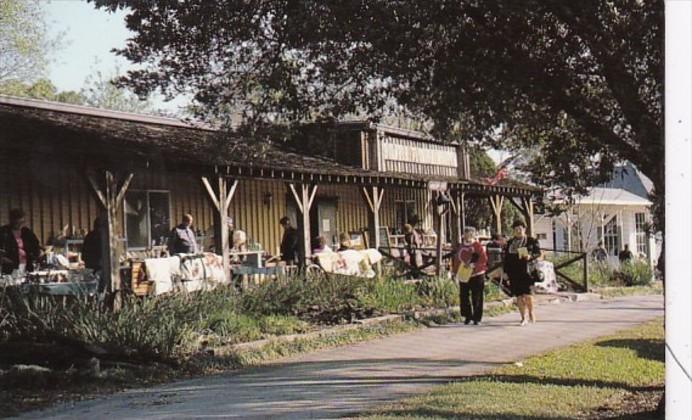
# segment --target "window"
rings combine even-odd
[[[606,249],[609,255],[617,256],[620,250],[620,235],[617,216],[614,216],[610,221],[603,226],[603,230],[599,236],[603,241]]]
[[[562,250],[570,251],[570,236],[569,231],[567,227],[563,227],[562,230]]]
[[[124,222],[128,248],[147,248],[151,246],[162,245],[166,244],[171,227],[170,220],[170,204],[169,193],[166,191],[130,191],[126,193],[124,208]]]
[[[415,201],[411,200],[406,200],[404,201],[396,201],[395,204],[396,217],[395,220],[396,226],[392,227],[392,230],[397,229],[395,230],[399,231],[403,229],[403,225],[407,223],[411,223],[415,214]]]
[[[635,224],[636,246],[636,251],[638,255],[648,255],[648,247],[647,228],[646,213],[635,213]]]

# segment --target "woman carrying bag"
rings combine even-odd
[[[460,290],[460,311],[465,320],[467,326],[472,320],[475,325],[479,325],[481,321],[483,312],[485,278],[488,260],[486,250],[476,238],[476,230],[472,227],[468,227],[464,229],[464,235],[461,243],[454,257],[453,264],[453,271],[459,284]]]
[[[533,266],[532,262],[542,257],[542,251],[537,240],[526,235],[526,224],[521,220],[515,220],[512,226],[513,230],[513,236],[508,242],[504,251],[504,270],[509,279],[512,296],[516,297],[516,301],[521,317],[520,325],[523,326],[527,324],[526,314],[528,313],[529,321],[534,324],[535,320],[532,291],[532,287],[535,282],[535,278],[532,273]]]

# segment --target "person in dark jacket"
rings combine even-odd
[[[10,274],[17,269],[21,271],[32,271],[36,268],[37,262],[41,254],[41,249],[38,238],[29,228],[25,226],[25,214],[23,210],[19,209],[12,209],[9,214],[10,224],[0,227],[0,260],[3,274]]]
[[[292,226],[289,217],[284,217],[280,219],[280,224],[284,230],[280,248],[283,262],[284,261],[288,264],[294,264],[299,254],[299,237],[297,229]]]
[[[94,221],[92,230],[85,236],[82,248],[82,258],[85,264],[85,268],[91,269],[98,272],[102,267],[102,260],[101,227],[101,218],[97,217]]]
[[[633,255],[629,248],[629,244],[625,244],[623,250],[619,252],[618,256],[620,264],[633,262],[632,261],[633,259]]]
[[[198,248],[197,241],[194,230],[192,229],[193,223],[193,217],[189,214],[184,214],[180,224],[171,230],[171,231],[168,243],[168,250],[171,255],[178,254],[194,254],[198,252]]]
[[[504,250],[504,270],[509,279],[511,292],[516,298],[521,317],[521,325],[527,325],[526,314],[528,312],[529,319],[532,323],[535,322],[535,316],[533,310],[533,299],[531,287],[535,282],[533,277],[529,272],[529,262],[542,257],[542,253],[538,241],[534,238],[527,236],[526,231],[526,224],[521,220],[515,220],[512,226],[514,235],[508,242]]]

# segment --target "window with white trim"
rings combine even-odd
[[[609,255],[616,256],[620,253],[620,230],[618,224],[618,220],[617,216],[614,216],[604,225],[602,231],[599,227],[600,234],[599,237],[603,242],[606,249]]]
[[[646,213],[635,213],[635,225],[636,245],[636,249],[637,255],[648,255],[648,249],[647,226]]]

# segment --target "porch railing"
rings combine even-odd
[[[588,291],[588,257],[586,253],[582,252],[563,250],[558,250],[542,248],[545,258],[554,263],[554,269],[558,282],[564,287],[579,292],[584,292]],[[487,271],[491,280],[500,287],[503,292],[510,296],[511,293],[507,285],[503,283],[500,276],[493,275],[493,272],[502,268],[503,263],[502,258],[502,254],[497,254],[492,260]],[[564,253],[568,258],[562,258],[558,256]]]

